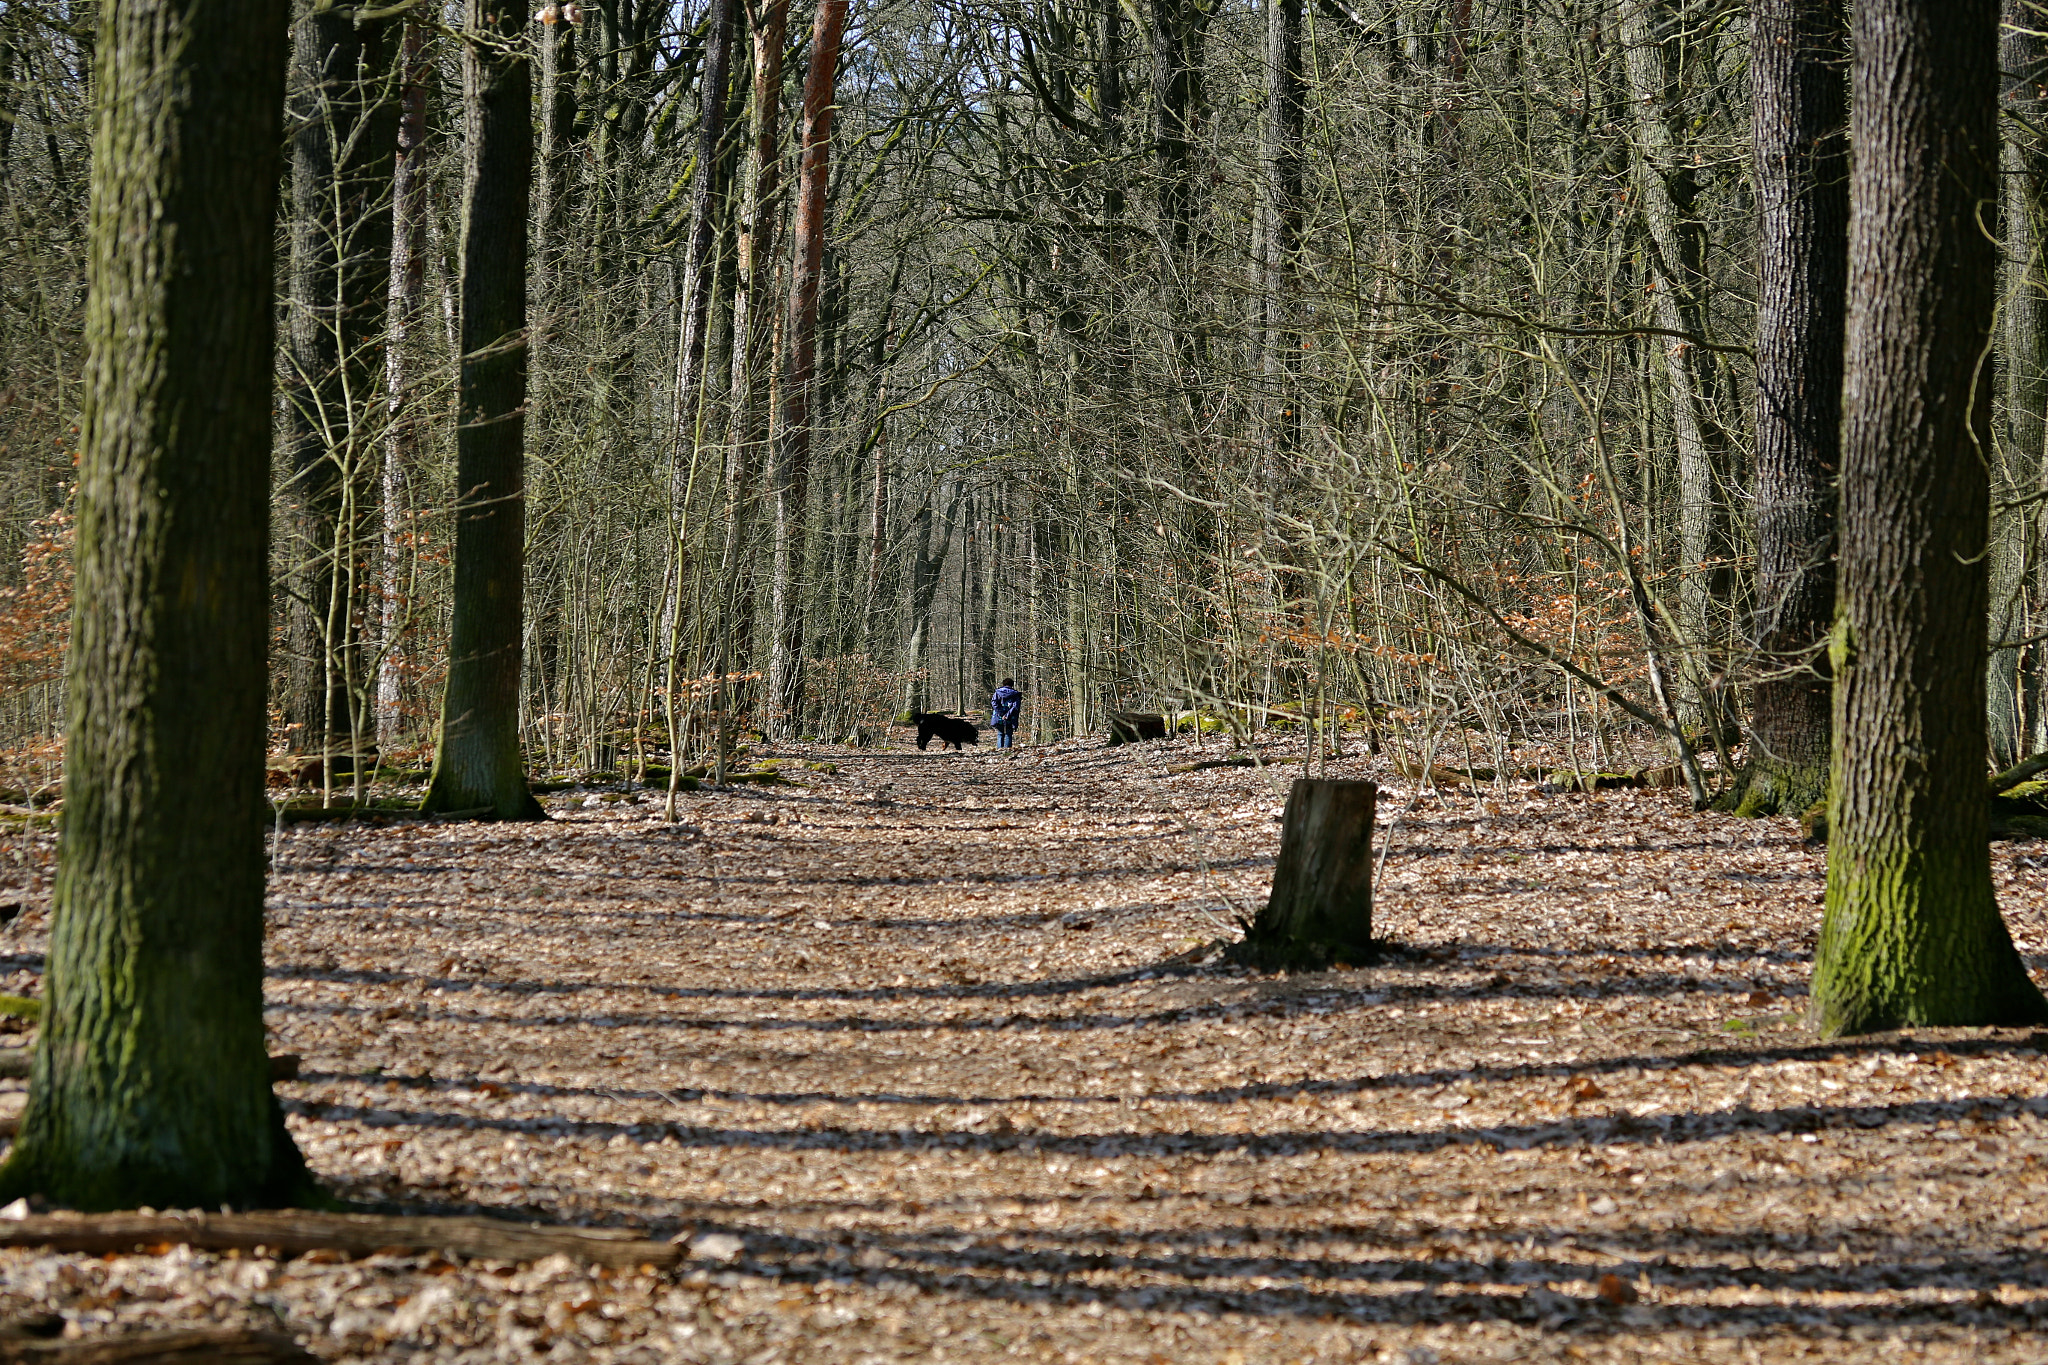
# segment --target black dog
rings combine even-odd
[[[922,751],[935,736],[940,740],[942,750],[949,745],[956,750],[961,750],[964,743],[978,744],[979,729],[972,722],[943,713],[921,713],[916,716],[918,731],[917,747]]]

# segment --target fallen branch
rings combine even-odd
[[[247,1365],[309,1365],[320,1360],[285,1334],[244,1329],[198,1329],[157,1331],[87,1340],[0,1340],[0,1363],[39,1362],[45,1365],[210,1365],[214,1362],[243,1362]]]
[[[2048,771],[2048,752],[2028,758],[1990,779],[1990,795],[1997,796],[2044,771]]]
[[[283,1256],[313,1252],[418,1254],[433,1251],[506,1262],[533,1262],[558,1253],[581,1262],[617,1268],[673,1266],[683,1254],[680,1248],[618,1228],[544,1227],[477,1217],[416,1217],[288,1211],[186,1215],[121,1213],[97,1215],[54,1214],[0,1223],[0,1247],[46,1247],[56,1251],[104,1254],[181,1244],[207,1250],[266,1248]]]

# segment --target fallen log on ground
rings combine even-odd
[[[320,1360],[283,1333],[238,1329],[189,1329],[146,1332],[84,1340],[37,1339],[31,1336],[0,1340],[0,1365],[14,1365],[18,1362],[38,1362],[42,1365],[210,1365],[214,1362],[238,1362],[242,1365],[309,1365]]]
[[[330,1251],[354,1256],[378,1253],[417,1254],[436,1251],[478,1259],[531,1263],[559,1253],[580,1262],[617,1268],[669,1267],[681,1260],[683,1250],[625,1229],[529,1225],[479,1217],[417,1217],[285,1210],[243,1213],[47,1215],[0,1223],[0,1247],[46,1247],[57,1251],[102,1254],[184,1245],[204,1250],[252,1250],[261,1247],[283,1256]]]
[[[1226,768],[1248,768],[1257,766],[1257,760],[1246,754],[1229,757],[1171,766],[1166,771],[1167,775],[1179,775],[1207,770]]]

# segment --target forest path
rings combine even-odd
[[[1917,1360],[2028,1360],[2048,1300],[2046,1059],[2025,1035],[1989,1031],[1820,1045],[1798,1027],[1821,869],[1789,824],[1693,815],[1667,793],[1547,798],[1529,790],[1422,801],[1393,827],[1379,927],[1405,947],[1365,969],[1287,978],[1162,962],[1221,934],[1270,878],[1284,770],[1165,774],[1186,748],[1067,743],[1016,755],[818,752],[837,772],[791,771],[802,786],[688,796],[676,829],[654,801],[597,792],[558,795],[551,824],[297,827],[284,834],[273,879],[270,990],[275,1045],[304,1055],[303,1075],[279,1088],[319,1176],[352,1199],[639,1225],[691,1241],[684,1274],[599,1280],[563,1263],[516,1274],[396,1256],[262,1273],[205,1255],[157,1269],[185,1314],[279,1313],[337,1358],[575,1359],[745,1361],[1404,1361],[1871,1359],[1885,1341]],[[113,1322],[172,1311],[113,1291],[156,1261],[0,1254],[0,1292],[69,1292]],[[2042,878],[2023,845],[1996,851],[2009,916],[2027,952],[2044,948]],[[39,947],[34,914],[7,929],[9,951]]]

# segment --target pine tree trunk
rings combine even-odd
[[[2048,1020],[2048,1005],[2030,979],[1997,909],[1989,868],[1984,690],[1989,482],[1985,462],[1989,389],[1976,375],[1993,323],[1998,256],[1978,217],[1998,192],[1996,0],[1859,0],[1854,17],[1853,172],[1838,604],[1831,655],[1836,675],[1826,905],[1812,985],[1816,1025],[1831,1036],[1907,1026],[2010,1025]]]
[[[273,244],[287,31],[285,8],[265,0],[129,0],[105,7],[98,34],[87,343],[72,645],[68,654],[64,830],[49,957],[45,1022],[34,1059],[30,1105],[0,1189],[82,1208],[243,1206],[294,1200],[310,1185],[270,1090],[262,995],[269,466],[273,364]]]
[[[1752,634],[1760,676],[1753,693],[1749,756],[1734,807],[1747,816],[1802,811],[1825,798],[1830,738],[1831,685],[1823,646],[1834,609],[1834,481],[1839,468],[1843,336],[1847,263],[1848,149],[1845,141],[1847,26],[1842,0],[1755,0],[1751,72],[1760,217],[1757,388],[1757,602]]]
[[[848,0],[818,0],[804,89],[804,120],[798,201],[793,229],[795,255],[787,323],[787,363],[781,391],[781,411],[775,439],[773,483],[775,510],[772,604],[773,634],[767,723],[773,734],[788,735],[798,723],[802,703],[805,626],[803,606],[815,361],[829,191],[830,145],[840,44],[847,16]]]
[[[468,150],[461,225],[461,359],[457,398],[457,519],[449,664],[434,771],[423,810],[486,812],[504,820],[545,818],[526,783],[519,728],[524,583],[524,408],[527,380],[526,291],[528,215],[533,149],[530,70],[523,46],[525,13],[488,0],[465,0],[464,115]]]
[[[289,664],[286,710],[294,748],[309,753],[353,752],[351,691],[367,684],[360,672],[360,620],[351,568],[358,555],[358,510],[371,479],[370,404],[384,334],[392,243],[392,176],[399,107],[387,96],[393,19],[357,23],[353,8],[306,2],[294,24],[292,59],[293,162],[286,444],[294,518],[294,591],[287,600]],[[341,774],[330,762],[328,780]]]

